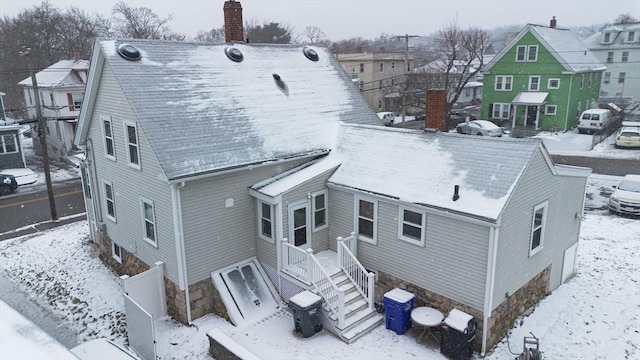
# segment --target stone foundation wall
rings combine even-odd
[[[550,267],[547,267],[517,291],[509,296],[508,308],[506,300],[493,311],[488,322],[487,349],[491,349],[495,344],[503,338],[514,323],[515,319],[537,303],[548,294],[550,275]],[[482,348],[483,320],[483,312],[438,294],[379,271],[375,290],[378,297],[375,301],[382,303],[383,295],[394,288],[400,288],[416,295],[415,307],[426,306],[437,309],[445,315],[454,308],[471,315],[477,320],[478,326],[474,345],[475,351],[480,352]]]
[[[192,320],[196,319],[210,313],[213,313],[229,321],[230,319],[223,302],[211,279],[210,278],[198,282],[194,284],[189,285],[189,289],[191,312]]]
[[[508,329],[512,327],[516,318],[521,315],[534,306],[549,293],[549,285],[550,281],[551,267],[549,266],[533,278],[513,294],[509,294],[508,302],[505,296],[505,301],[501,304],[492,312],[488,322],[488,326],[489,330],[487,340],[487,349],[490,349],[507,334]]]
[[[134,276],[150,269],[151,267],[121,247],[121,256],[122,262],[118,262],[112,255],[112,241],[101,232],[97,232],[97,240],[100,251],[100,259],[111,268],[120,276],[125,275]]]

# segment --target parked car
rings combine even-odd
[[[625,176],[618,185],[613,188],[615,188],[609,199],[609,207],[610,211],[621,214],[634,215],[640,216],[640,175],[630,175]]]
[[[17,189],[18,185],[14,176],[10,175],[2,174],[0,174],[0,196],[7,195],[11,193]]]
[[[384,125],[389,126],[393,125],[395,120],[395,114],[392,112],[378,112],[377,115],[380,119],[381,120],[383,121]]]
[[[82,360],[95,360],[102,359],[125,360],[140,360],[140,358],[131,352],[108,339],[100,338],[83,343],[71,349],[72,353]]]
[[[477,120],[476,116],[475,116],[468,111],[463,109],[454,109],[449,112],[448,116],[448,120],[452,122],[457,122],[455,123],[463,122],[467,120],[467,118],[470,120]]]
[[[486,136],[501,137],[503,134],[503,128],[494,124],[493,122],[486,120],[472,120],[474,121],[462,122],[456,126],[456,131],[461,134],[468,134],[473,135]]]
[[[623,121],[622,126],[618,132],[615,139],[615,146],[618,148],[640,148],[640,122]]]

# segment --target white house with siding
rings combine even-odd
[[[446,313],[456,307],[475,316],[483,330],[477,338],[477,350],[484,352],[504,335],[502,324],[512,323],[502,312],[508,296],[514,309],[530,306],[573,274],[588,169],[554,165],[539,139],[496,139],[385,128],[333,55],[325,48],[296,45],[210,44],[145,40],[96,40],[76,141],[87,153],[82,168],[88,219],[93,240],[100,244],[102,259],[119,273],[134,275],[161,261],[165,264],[166,303],[170,314],[184,324],[213,311],[239,324],[254,305],[271,304],[277,307],[305,289],[323,296],[323,327],[350,343],[383,320],[374,308],[384,292],[401,286],[415,293],[418,304],[435,307]],[[263,279],[272,296],[261,294],[251,277]]]

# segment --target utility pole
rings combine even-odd
[[[402,91],[402,123],[406,122],[405,121],[406,113],[406,96],[407,84],[409,69],[409,39],[415,37],[420,37],[417,35],[410,35],[406,34],[402,37],[404,37],[405,42],[404,71],[404,83]],[[402,36],[396,36],[396,38],[401,38]]]
[[[41,104],[37,81],[35,73],[34,73],[30,58],[30,53],[31,49],[23,46],[19,54],[27,59],[28,68],[30,75],[35,95],[35,104],[38,129],[38,135],[43,153],[43,158],[45,177],[49,202],[51,216],[51,220],[56,221],[58,220],[57,213],[51,180],[47,141],[46,136],[46,123],[44,118],[42,115]]]

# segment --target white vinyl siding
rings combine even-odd
[[[158,243],[156,226],[155,209],[153,201],[141,197],[141,205],[143,228],[143,239],[150,244],[156,247],[158,246]]]
[[[398,238],[405,241],[424,247],[426,227],[426,212],[402,206],[399,206],[399,215]]]
[[[356,222],[354,226],[358,235],[358,239],[374,244],[377,242],[377,200],[356,196],[355,199],[355,205],[354,207],[356,212],[355,217]]]
[[[116,223],[116,211],[115,194],[114,190],[113,185],[110,181],[103,181],[105,194],[106,217]]]
[[[124,122],[124,126],[125,142],[127,145],[127,153],[128,165],[134,168],[139,170],[141,168],[140,163],[140,157],[139,144],[136,126],[136,124],[131,122]]]
[[[105,157],[111,160],[116,160],[115,147],[113,132],[112,122],[110,117],[101,117],[104,142]]]

